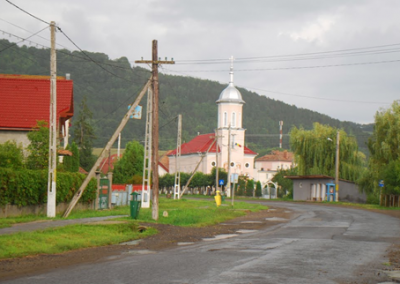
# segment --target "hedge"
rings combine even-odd
[[[3,206],[7,204],[21,206],[43,204],[47,202],[47,188],[48,170],[15,170],[7,168],[0,168],[0,206]],[[79,188],[85,178],[85,174],[65,172],[57,173],[56,203],[69,202]],[[92,179],[88,185],[79,202],[89,203],[95,199],[97,183],[95,179]]]

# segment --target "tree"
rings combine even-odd
[[[74,141],[77,145],[79,149],[80,165],[85,169],[90,169],[93,165],[95,161],[95,157],[92,153],[93,149],[93,142],[95,138],[95,133],[94,129],[92,125],[92,117],[93,115],[87,104],[87,100],[84,96],[80,105],[80,111],[77,117],[74,121]]]
[[[255,193],[256,197],[261,197],[262,195],[262,186],[260,181],[257,181],[256,186],[256,191]]]
[[[324,175],[335,176],[335,166],[337,129],[326,125],[322,125],[318,123],[314,123],[312,130],[305,130],[302,128],[293,127],[290,133],[290,143],[295,155],[295,161],[298,166],[298,175]],[[359,152],[356,138],[348,136],[344,130],[340,130],[340,141],[339,174],[340,178],[346,179],[352,181],[357,181],[360,177],[365,161],[365,155]]]
[[[72,142],[72,143],[68,145],[66,149],[71,151],[72,152],[72,156],[65,156],[63,160],[64,168],[66,171],[73,172],[78,172],[79,170],[79,161],[80,163],[79,156],[79,150],[75,142]]]
[[[362,189],[369,193],[374,193],[376,199],[381,189],[379,186],[379,180],[384,180],[383,192],[387,194],[399,194],[400,192],[399,188],[400,164],[400,101],[394,101],[391,107],[388,110],[382,109],[375,114],[375,124],[372,136],[369,139],[368,144],[368,148],[370,152],[370,157],[368,165],[368,169],[365,173],[360,183]]]
[[[27,134],[30,143],[27,148],[29,152],[29,156],[27,158],[27,168],[35,170],[45,169],[48,167],[49,145],[49,130],[47,122],[43,121],[37,121],[37,125]]]
[[[282,170],[284,169],[279,170],[277,174],[273,177],[272,181],[277,183],[281,187],[283,191],[283,195],[285,195],[287,191],[288,193],[287,197],[291,198],[292,196],[293,198],[293,182],[291,179],[283,178],[286,176],[292,176],[297,175],[297,168],[290,168],[292,169]]]
[[[7,141],[3,144],[0,144],[0,167],[8,168],[17,169],[23,168],[24,164],[24,159],[22,146],[20,145],[18,146],[15,141]]]
[[[142,176],[143,172],[144,148],[138,141],[131,141],[126,144],[126,148],[122,157],[114,166],[113,175],[113,181],[116,183],[128,183],[136,175]]]

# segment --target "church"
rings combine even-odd
[[[240,92],[234,85],[234,78],[233,67],[231,64],[230,73],[230,80],[228,85],[221,93],[217,101],[218,109],[218,116],[217,127],[214,133],[205,134],[199,135],[190,141],[181,145],[181,156],[179,159],[178,168],[176,168],[176,157],[177,149],[168,153],[169,163],[169,173],[181,172],[192,173],[197,168],[197,170],[206,174],[210,174],[213,167],[223,168],[226,172],[235,173],[240,176],[245,175],[252,179],[254,178],[254,160],[257,154],[245,146],[245,130],[242,125],[243,115],[243,106],[245,103]]]

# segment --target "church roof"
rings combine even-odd
[[[185,155],[201,153],[206,153],[209,148],[210,148],[209,153],[215,153],[216,151],[216,146],[214,141],[215,135],[216,134],[211,133],[209,134],[205,134],[196,136],[195,138],[190,141],[181,145],[181,155]],[[244,147],[244,154],[247,155],[252,155],[256,156],[258,154],[256,153],[245,146]],[[176,149],[166,154],[169,156],[175,156],[176,154]],[[220,152],[221,151],[220,147],[218,147],[218,151]]]

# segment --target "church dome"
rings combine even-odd
[[[230,80],[229,84],[221,93],[218,100],[215,102],[220,103],[226,102],[229,103],[239,103],[243,104],[245,103],[243,99],[242,98],[241,94],[238,89],[234,86],[233,81],[233,66],[231,66],[230,73]]]
[[[229,84],[221,93],[218,100],[215,102],[220,103],[224,102],[235,103],[245,103],[242,98],[241,94],[237,88],[235,87],[233,83],[229,83]]]

